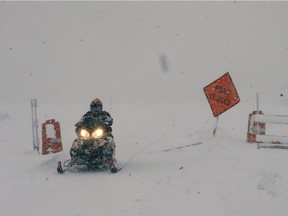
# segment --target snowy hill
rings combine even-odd
[[[103,215],[137,215],[254,216],[286,216],[288,211],[286,204],[288,196],[287,150],[271,149],[257,149],[256,145],[246,143],[248,116],[256,107],[256,92],[260,92],[260,109],[267,114],[287,115],[287,79],[288,57],[287,2],[43,2],[0,2],[0,58],[0,100],[0,168],[0,216],[19,215],[72,215],[76,216]],[[56,173],[57,161],[68,159],[70,145],[75,138],[74,125],[87,110],[90,102],[95,96],[103,99],[104,107],[114,118],[113,133],[117,147],[116,156],[121,172],[114,174],[108,172],[68,172],[63,175]],[[60,121],[64,152],[43,156],[32,150],[32,140],[30,98],[37,98],[39,123],[52,118]],[[216,136],[212,135],[215,121],[202,88],[222,75],[229,71],[241,99],[240,103],[220,116]],[[274,126],[266,129],[279,135],[287,135],[288,127]]]

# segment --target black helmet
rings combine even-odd
[[[93,100],[90,104],[90,111],[93,112],[97,112],[102,111],[103,106],[101,101],[99,101],[101,100],[97,98]]]

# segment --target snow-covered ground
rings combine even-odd
[[[81,2],[0,2],[0,101],[0,216],[19,215],[71,215],[76,216],[105,215],[133,216],[137,215],[254,216],[286,216],[288,212],[287,202],[288,194],[287,149],[257,149],[256,145],[246,142],[249,113],[256,109],[256,92],[260,93],[260,109],[266,114],[287,115],[288,93],[288,45],[287,2]],[[62,175],[56,172],[57,161],[68,159],[70,145],[75,137],[74,125],[89,108],[89,103],[95,97],[101,98],[105,108],[114,118],[113,132],[117,146],[118,167],[124,168],[118,173],[102,172],[68,172]],[[51,117],[60,122],[64,152],[43,156],[32,150],[32,135],[30,98],[38,98],[38,116],[40,124]],[[241,99],[240,103],[220,116],[216,136],[212,135],[216,120],[213,116],[202,88],[229,71]],[[267,133],[282,135],[288,134],[288,125],[269,125]]]

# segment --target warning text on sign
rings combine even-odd
[[[229,74],[228,72],[221,77],[205,87],[204,88],[204,92],[206,96],[212,110],[214,117],[218,116],[238,103],[239,103],[240,99],[238,95],[237,91]]]

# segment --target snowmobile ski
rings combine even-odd
[[[109,170],[113,173],[116,173],[120,171],[121,169],[122,168],[118,168],[114,166],[113,166],[109,168],[111,169]]]
[[[58,173],[63,174],[64,172],[64,170],[63,170],[61,161],[58,162],[57,171]]]
[[[64,164],[63,167],[61,161],[58,162],[57,171],[58,173],[62,174],[69,170],[73,165],[75,163],[71,160],[67,160],[63,162],[65,163]],[[120,171],[121,170],[123,169],[121,168],[119,168],[114,165],[113,164],[110,168],[111,173],[116,173]],[[102,169],[96,169],[94,170],[98,170],[98,171]]]

